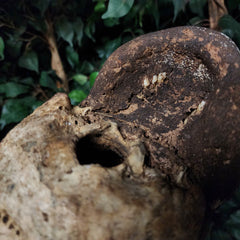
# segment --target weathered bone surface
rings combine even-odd
[[[9,133],[7,137],[1,142],[0,163],[1,174],[0,197],[2,222],[0,226],[0,239],[50,239],[92,239],[194,239],[200,230],[204,212],[204,201],[200,191],[197,187],[193,187],[187,191],[167,182],[164,176],[153,169],[144,166],[145,148],[141,141],[137,140],[128,141],[123,139],[114,122],[102,120],[87,108],[72,108],[66,95],[58,94],[39,108]],[[185,231],[190,227],[191,231]]]
[[[240,123],[239,71],[240,55],[236,46],[226,36],[206,29],[187,27],[181,27],[145,35],[122,46],[111,56],[102,69],[90,95],[81,107],[72,107],[67,96],[59,93],[40,107],[11,131],[1,143],[0,150],[0,240],[16,239],[33,240],[56,240],[67,239],[76,240],[143,239],[160,240],[185,240],[199,239],[202,232],[206,207],[211,199],[215,200],[226,195],[227,190],[239,182],[239,135],[238,127]],[[215,188],[214,193],[209,193]]]

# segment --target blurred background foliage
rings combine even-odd
[[[182,25],[192,25],[210,27],[208,1],[204,0],[83,0],[33,0],[0,0],[0,106],[1,116],[0,121],[1,139],[17,123],[29,114],[37,107],[47,100],[57,92],[67,92],[73,105],[82,101],[88,94],[102,65],[112,52],[122,44],[142,34],[154,31]],[[240,190],[235,193],[233,198],[212,213],[212,218],[207,239],[216,240],[240,239]],[[227,10],[218,22],[218,29],[230,37],[240,48],[240,0],[228,0],[224,2]]]

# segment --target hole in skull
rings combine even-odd
[[[5,215],[2,220],[4,222],[2,223],[7,223],[9,219],[9,216],[7,215]]]
[[[151,167],[151,162],[150,157],[147,153],[144,158],[144,165],[150,167]]]
[[[195,108],[189,108],[191,109],[187,112],[186,113],[187,116],[191,115],[191,113],[192,113],[197,109]]]
[[[79,139],[77,143],[76,144],[76,153],[78,160],[81,165],[94,164],[98,164],[102,166],[103,167],[110,168],[119,165],[123,162],[123,158],[117,153],[110,148],[110,146],[97,143],[96,138],[96,136],[90,135],[83,138]]]
[[[186,117],[182,119],[182,122],[184,122],[188,116],[189,117],[196,109],[197,108],[190,108],[190,110],[185,113]]]

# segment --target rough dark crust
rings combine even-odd
[[[220,131],[226,115],[225,106],[220,99],[215,101],[216,90],[221,92],[224,103],[230,104],[229,98],[230,90],[225,91],[225,84],[231,85],[234,78],[236,82],[240,72],[240,53],[235,44],[226,35],[208,29],[196,27],[177,27],[141,36],[123,45],[112,54],[104,65],[88,98],[82,105],[90,105],[96,111],[110,115],[117,121],[125,137],[130,138],[133,133],[144,140],[150,153],[150,165],[158,168],[171,175],[175,175],[179,170],[190,171],[191,178],[200,182],[204,180],[207,174],[215,172],[218,165],[212,142],[222,142],[221,135],[215,135],[214,131]],[[205,108],[210,109],[214,100],[216,105],[221,102],[218,110],[214,109],[202,112]],[[223,135],[227,134],[233,127],[228,124]],[[205,132],[205,117],[208,121],[208,128]],[[208,115],[211,111],[215,112],[209,119]],[[213,154],[213,162],[207,159]],[[215,130],[210,132],[212,124]],[[222,157],[224,162],[230,159]],[[207,167],[212,170],[206,172]],[[221,173],[220,179],[224,176]],[[210,138],[215,139],[210,142]]]

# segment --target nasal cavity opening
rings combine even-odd
[[[83,165],[94,164],[98,164],[102,166],[103,167],[110,168],[118,165],[122,163],[123,162],[123,158],[115,151],[110,148],[112,147],[105,144],[99,144],[97,140],[98,136],[93,135],[89,135],[78,140],[76,144],[76,152],[77,158],[80,164]]]

